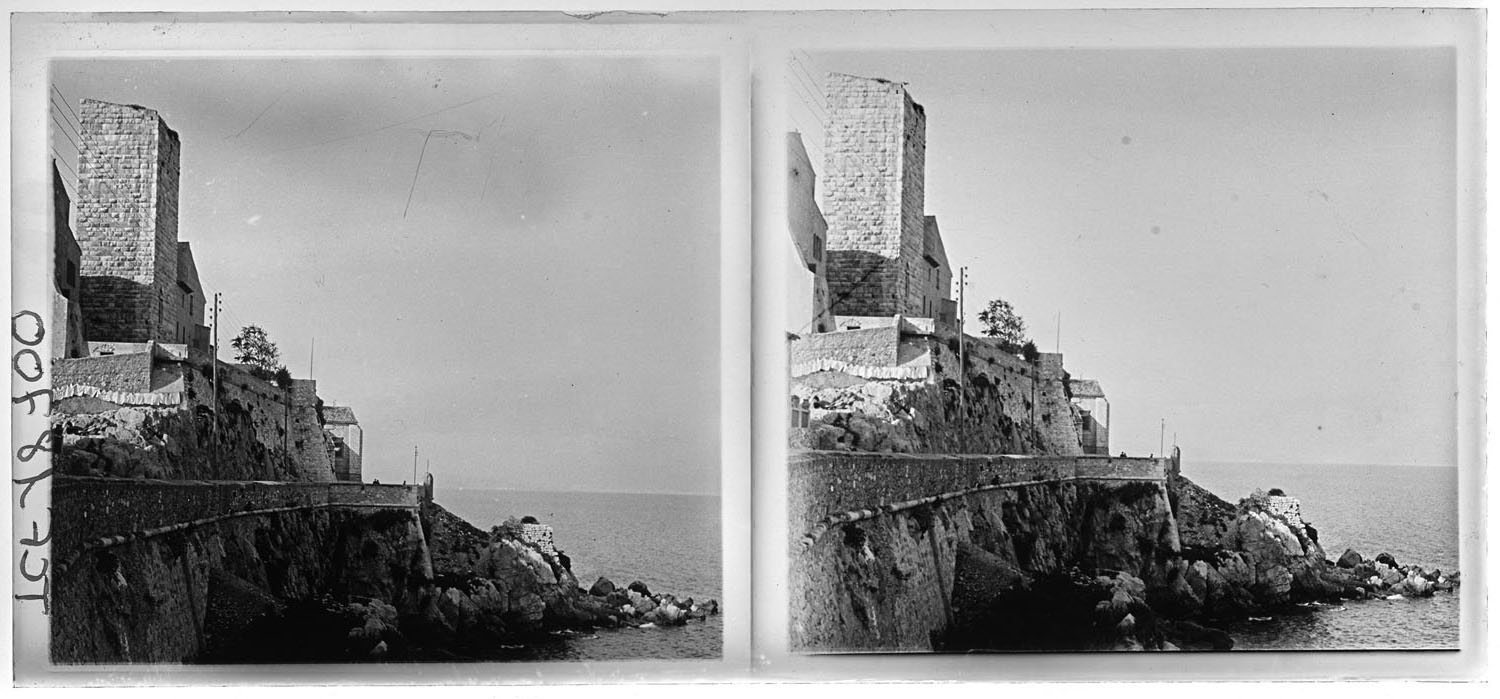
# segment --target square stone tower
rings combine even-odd
[[[926,221],[924,217],[925,113],[900,84],[886,80],[831,73],[826,84],[827,109],[823,212],[828,224],[827,245],[828,281],[833,314],[848,316],[889,316],[899,314],[930,318],[922,309],[928,294],[929,265],[924,259]]]
[[[178,287],[178,191],[180,144],[178,135],[163,122],[156,110],[87,99],[82,101],[77,212],[77,237],[81,250],[80,301],[90,341],[179,343],[182,294]]]

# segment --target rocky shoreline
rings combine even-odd
[[[955,652],[1174,650],[1232,650],[1235,640],[1218,626],[1242,620],[1263,620],[1353,601],[1426,597],[1457,591],[1461,575],[1400,563],[1387,552],[1368,559],[1352,549],[1332,560],[1318,544],[1316,529],[1302,520],[1296,501],[1275,490],[1255,493],[1232,506],[1179,475],[1173,485],[1172,506],[1179,524],[1177,546],[1167,546],[1139,572],[1070,569],[1042,576],[1019,570],[972,546],[959,550],[967,577],[955,581],[955,622],[934,649]]]
[[[222,642],[212,645],[202,661],[220,663],[404,661],[437,659],[457,661],[493,659],[510,651],[586,635],[601,629],[674,627],[703,622],[720,612],[719,602],[654,592],[639,580],[620,588],[603,576],[585,590],[573,575],[569,558],[546,542],[527,535],[526,525],[538,526],[533,518],[513,519],[484,532],[434,503],[425,524],[431,529],[426,559],[432,569],[412,577],[408,588],[386,599],[359,596],[346,590],[288,604],[264,601],[256,618]],[[253,589],[238,591],[241,596],[259,597],[264,593]],[[383,551],[371,550],[372,557],[390,562]]]

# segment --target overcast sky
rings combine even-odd
[[[530,489],[717,493],[719,473],[719,95],[717,62],[710,58],[585,58],[91,61],[54,63],[54,82],[74,113],[85,96],[157,109],[182,139],[180,240],[190,242],[206,290],[224,293],[223,346],[242,324],[260,324],[278,344],[293,375],[305,378],[316,337],[315,377],[325,401],[353,407],[365,431],[365,477],[394,483],[410,478],[414,444],[442,484]],[[54,149],[76,171],[71,128],[55,128]]]
[[[984,301],[1000,296],[1013,302],[1042,350],[1053,351],[1061,313],[1061,349],[1072,375],[1098,379],[1112,402],[1113,451],[1157,452],[1162,417],[1190,460],[1430,464],[1455,464],[1456,317],[1455,148],[1456,105],[1454,55],[1450,50],[1265,49],[1261,50],[1022,50],[964,53],[794,54],[791,126],[805,133],[816,163],[822,156],[818,96],[825,70],[903,81],[927,114],[926,209],[938,217],[951,264],[970,267],[969,332]]]

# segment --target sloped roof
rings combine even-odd
[[[342,406],[324,406],[323,411],[323,415],[325,424],[357,425],[358,421],[353,412],[352,407]]]
[[[1069,383],[1070,389],[1074,398],[1104,398],[1105,395],[1098,381],[1090,379],[1071,379]]]

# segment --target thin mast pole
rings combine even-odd
[[[966,266],[960,268],[959,293],[959,363],[958,361],[960,420],[959,428],[960,434],[961,452],[967,453],[966,396],[965,340],[964,333],[966,273]]]

